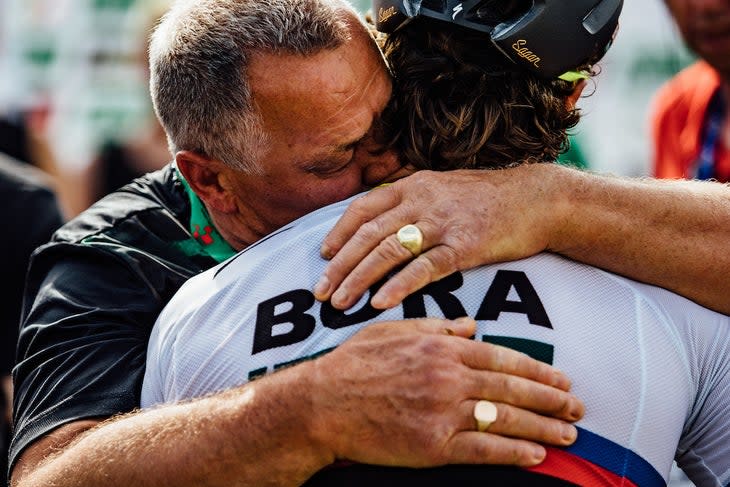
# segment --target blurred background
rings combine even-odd
[[[148,95],[146,45],[149,31],[169,3],[165,0],[0,0],[0,118],[3,130],[0,134],[0,151],[39,166],[53,176],[60,201],[67,217],[74,216],[100,197],[137,176],[163,166],[170,158],[163,135],[154,117]]]
[[[150,29],[167,7],[169,0],[0,0],[0,151],[44,170],[50,174],[65,216],[71,218],[101,197],[139,175],[162,166],[170,159],[165,140],[152,112],[147,89],[146,44]],[[572,149],[565,159],[594,171],[636,176],[649,174],[650,140],[647,122],[654,92],[664,81],[693,60],[692,55],[685,49],[661,0],[630,0],[625,4],[620,33],[613,47],[602,63],[602,72],[585,92],[596,92],[580,101],[585,117],[574,132]],[[370,0],[357,0],[354,5],[363,13],[369,8]],[[671,486],[689,485],[676,471]]]

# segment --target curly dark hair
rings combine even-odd
[[[492,45],[489,39],[482,33],[426,18],[419,18],[384,38],[383,50],[394,76],[393,96],[381,119],[380,141],[385,147],[398,151],[403,161],[421,169],[447,170],[465,168],[499,168],[526,162],[554,161],[560,153],[568,149],[567,131],[578,123],[580,117],[577,109],[568,106],[566,99],[574,91],[574,83],[561,80],[544,80],[514,65]]]

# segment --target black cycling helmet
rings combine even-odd
[[[421,16],[436,19],[479,31],[489,35],[493,44],[506,56],[515,63],[545,78],[556,78],[590,61],[595,62],[603,56],[610,46],[618,26],[618,20],[624,0],[372,0],[377,30],[386,33],[393,32],[415,17]]]

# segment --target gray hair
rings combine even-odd
[[[155,111],[167,134],[169,146],[173,154],[180,150],[191,150],[240,170],[255,172],[258,160],[265,152],[266,138],[259,115],[253,103],[247,72],[248,64],[253,53],[276,53],[306,55],[341,46],[350,38],[350,20],[357,15],[351,5],[341,0],[181,0],[176,2],[159,24],[152,36],[150,46],[150,88]]]

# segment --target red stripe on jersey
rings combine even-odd
[[[619,476],[582,458],[562,450],[548,447],[546,459],[541,464],[534,467],[527,468],[527,470],[552,476],[571,482],[584,487],[637,487],[634,483],[625,477]]]

